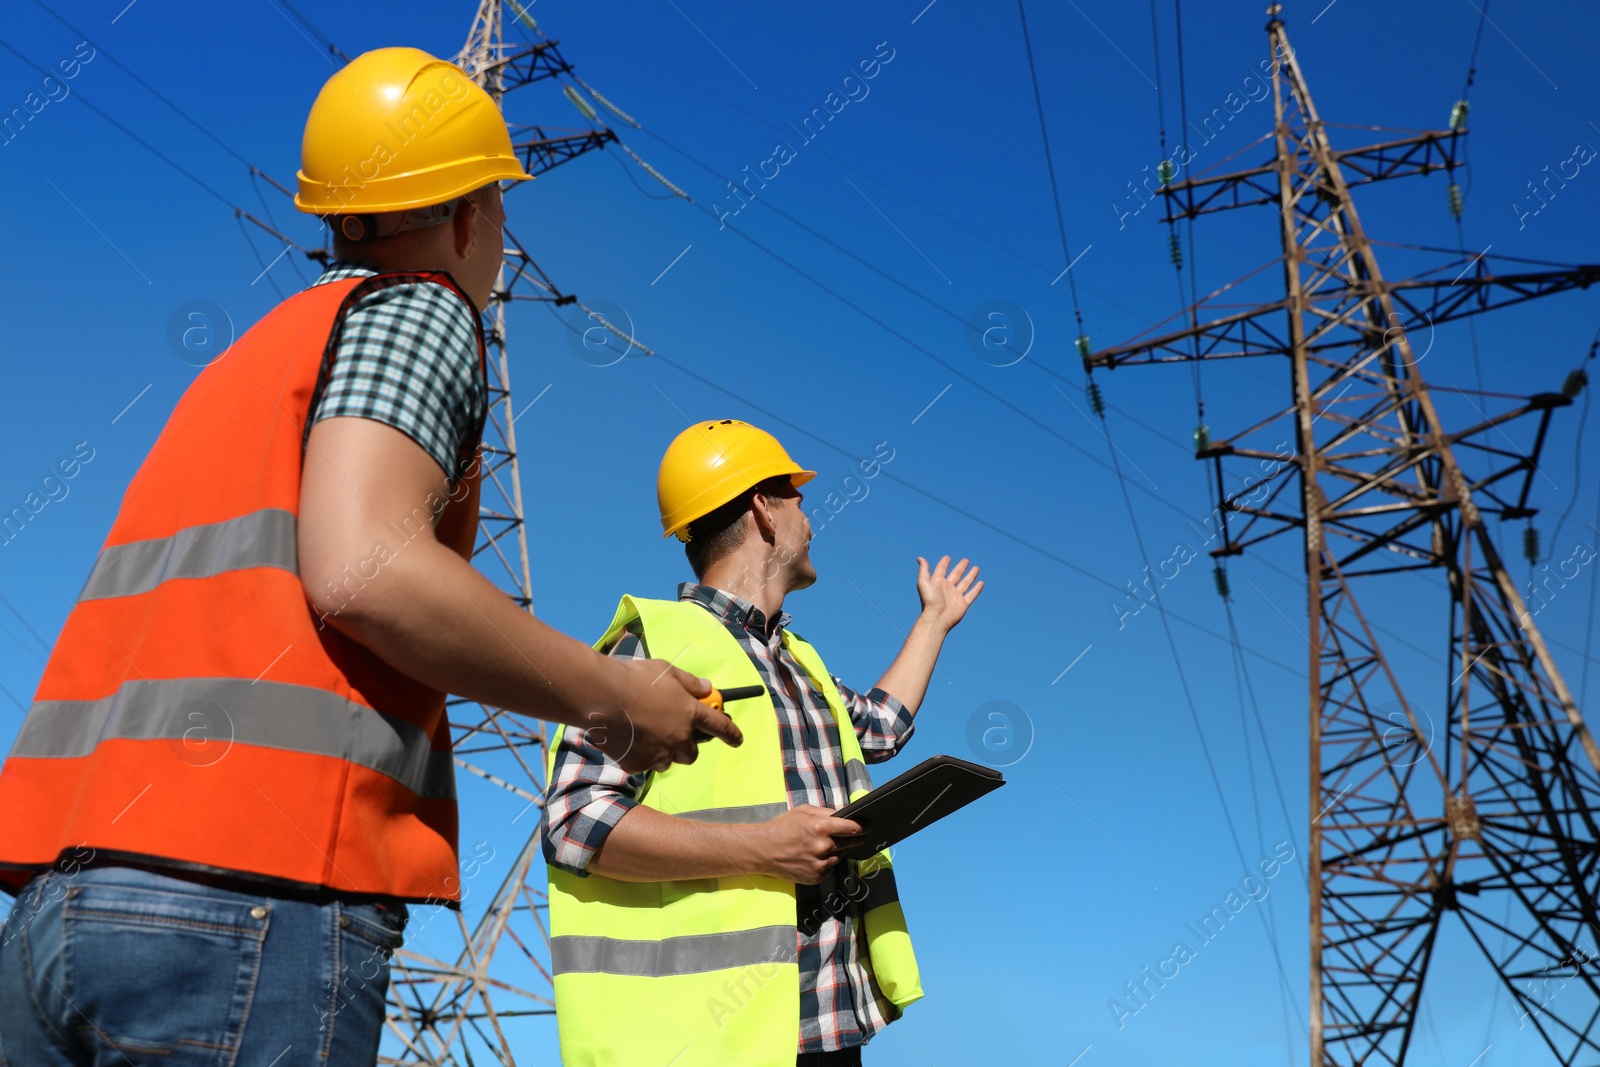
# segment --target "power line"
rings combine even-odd
[[[1180,118],[1186,144],[1190,125],[1187,116],[1186,72],[1181,0],[1174,0]],[[1189,278],[1189,296],[1190,330],[1198,327],[1198,296],[1194,217],[1190,215],[1186,218],[1187,258]],[[1197,406],[1197,435],[1204,432],[1203,376],[1199,337],[1196,333],[1193,338],[1194,356],[1191,365],[1191,378]],[[1182,289],[1180,280],[1180,301]]]
[[[242,215],[236,215],[236,221],[242,236],[256,261],[257,266],[261,269],[258,278],[265,276],[269,284],[280,302],[284,299],[284,295],[276,281],[268,272],[269,263],[263,258],[245,229]]]
[[[1458,247],[1462,256],[1468,255],[1463,218],[1465,201],[1470,195],[1472,184],[1472,170],[1470,162],[1470,143],[1461,142],[1461,149],[1461,164],[1465,179],[1464,190],[1452,180],[1447,190],[1450,197],[1449,205],[1458,239]],[[1480,15],[1468,64],[1468,68],[1459,102],[1453,110],[1450,123],[1453,128],[1466,121],[1469,91],[1475,83],[1476,62],[1487,17],[1488,0],[1483,0],[1481,5],[1477,4]],[[1467,324],[1476,385],[1480,393],[1484,391],[1484,384],[1475,318],[1469,318]]]
[[[649,199],[659,201],[671,200],[680,198],[674,193],[655,194],[648,191],[638,180],[632,169],[619,157],[610,153],[604,153],[608,158],[612,158],[622,170],[641,195]]]
[[[1071,273],[1073,263],[1064,223],[1064,219],[1036,70],[1026,18],[1023,0],[1018,0],[1018,9],[1034,100],[1041,133],[1053,207],[1063,252],[1065,268],[1076,322],[1080,339],[1085,333],[1075,279]]]
[[[1281,813],[1287,827],[1293,827],[1279,775],[1264,726],[1228,597],[1222,597],[1239,695],[1239,710],[1243,727],[1246,694],[1249,700]],[[1178,234],[1177,219],[1168,218],[1168,229],[1180,305],[1188,305],[1191,328],[1197,324],[1197,287],[1194,221],[1191,215],[1186,221],[1187,257],[1182,255],[1183,243]],[[1163,91],[1161,85],[1158,18],[1155,0],[1151,0],[1152,47],[1157,70],[1158,130],[1161,152],[1158,176],[1165,187],[1175,175],[1167,150]],[[1186,69],[1180,0],[1174,0],[1180,118],[1186,143],[1188,128],[1186,90]],[[1202,365],[1195,338],[1195,358],[1191,363],[1191,379],[1197,409],[1196,448],[1205,434]],[[1258,835],[1262,827],[1257,797],[1257,779],[1247,730],[1244,740],[1252,798],[1256,814]],[[1186,258],[1189,269],[1189,300],[1185,300],[1182,269]],[[1288,995],[1289,985],[1279,959],[1280,986]],[[1225,491],[1218,471],[1217,496],[1221,500]],[[1302,864],[1300,871],[1309,888],[1308,876]]]
[[[885,477],[921,496],[1049,560],[1092,580],[1122,596],[1126,591],[1092,572],[1021,537],[886,470]],[[971,382],[965,375],[880,320],[822,283],[809,274],[736,227],[726,226],[742,238],[864,317],[883,328],[915,350]],[[848,450],[779,415],[674,361],[655,353],[652,358],[657,358],[670,367],[721,393],[748,405],[776,423],[786,426],[848,458],[855,458]],[[716,172],[707,165],[648,129],[641,127],[643,131],[668,148],[716,176]],[[1302,672],[1253,649],[1241,649],[1241,652],[1263,660],[1297,678],[1303,678]],[[785,218],[879,273],[883,273],[842,247],[829,240],[785,213],[772,208]],[[1167,612],[1171,618],[1207,636],[1220,640],[1213,628],[1202,625],[1174,612]],[[1179,507],[1163,497],[1157,496],[1135,482],[1135,487],[1153,496],[1159,503],[1182,516],[1189,523],[1193,519]],[[1187,448],[1151,427],[1138,423],[1164,440],[1188,454]],[[705,206],[691,199],[690,203],[711,218],[715,219],[715,213]],[[1086,454],[1086,458],[1100,466],[1112,470],[1105,462]],[[1083,452],[1079,445],[1063,440],[1077,451]],[[885,274],[886,278],[904,287],[902,283]],[[946,309],[934,305],[938,310],[954,315]],[[1130,421],[1139,422],[1133,416],[1124,414]],[[996,396],[991,391],[978,386],[983,392]],[[571,324],[563,323],[571,331]],[[1074,388],[1082,388],[1069,381]]]
[[[1598,328],[1586,357],[1569,376],[1569,380],[1575,380],[1577,388],[1581,389],[1584,399],[1574,443],[1574,488],[1568,503],[1557,522],[1548,543],[1549,549],[1545,556],[1544,562],[1548,563],[1556,551],[1560,533],[1577,502],[1580,494],[1582,481],[1582,446],[1591,402],[1592,384],[1583,362],[1593,362],[1600,351],[1600,330]]]
[[[2,684],[0,684],[0,693],[4,693],[5,697],[26,716],[29,710],[27,706],[17,699],[15,695],[7,688]]]
[[[848,257],[926,303],[936,310],[958,321],[962,321],[959,316],[931,300],[910,286],[882,270],[804,223],[800,220],[776,207],[768,200],[757,200],[782,218],[832,247]],[[813,283],[818,285],[829,295],[841,300],[850,309],[860,312],[861,309],[849,301],[841,298],[834,291],[822,285],[814,278],[747,234],[730,226],[726,228],[732,229],[747,241]],[[1121,414],[1124,418],[1146,430],[1181,451],[1186,455],[1192,455],[1191,449],[1163,433],[1158,429],[1143,422],[1136,417],[1112,404],[1106,403],[1107,409]],[[1072,565],[1035,545],[1014,536],[1008,531],[1003,530],[953,506],[944,501],[938,500],[959,513],[984,525],[1056,562],[1072,567]],[[667,148],[715,177],[722,178],[714,168],[648,129],[641,126],[641,130]],[[1399,635],[1378,626],[1374,623],[1373,628],[1385,633],[1423,655],[1432,658],[1432,654],[1408,641]],[[1046,373],[1063,381],[1082,392],[1082,388],[1062,375],[1041,364],[1034,363],[1038,368]],[[1295,577],[1264,558],[1260,558],[1259,563],[1292,581],[1298,581]],[[1193,519],[1180,508],[1163,498],[1157,497],[1165,506],[1183,516],[1187,522],[1193,523]],[[890,330],[897,338],[905,341],[920,352],[928,356],[927,352],[896,331]],[[692,204],[710,217],[715,217],[713,212],[703,205],[691,200]],[[1112,469],[1106,464],[1091,455],[1090,460],[1107,469]],[[907,483],[908,487],[933,499],[938,499]],[[1187,625],[1195,626],[1195,624],[1179,616],[1174,616]],[[729,395],[746,403],[751,402],[730,392]],[[881,326],[882,322],[867,314],[868,319]],[[1102,581],[1101,584],[1106,584],[1120,594],[1124,591]],[[716,388],[722,388],[704,379],[699,379]],[[1298,676],[1298,672],[1291,668],[1283,668]],[[1280,668],[1284,665],[1268,660]],[[1136,483],[1135,487],[1148,492]],[[1099,576],[1089,575],[1097,580]],[[802,429],[801,433],[808,433]],[[757,406],[751,403],[752,408]]]
[[[1157,176],[1164,193],[1177,174],[1167,147],[1163,79],[1161,71],[1159,40],[1159,23],[1156,0],[1151,0],[1150,9],[1153,59],[1157,75],[1158,140],[1160,149]],[[1175,271],[1174,277],[1180,308],[1193,303],[1196,293],[1193,219],[1189,219],[1188,229],[1190,274],[1190,298],[1186,299],[1183,280],[1184,246],[1178,230],[1177,219],[1170,214],[1166,220],[1169,252]],[[1197,409],[1197,425],[1204,425],[1203,397],[1201,386],[1201,361],[1196,357],[1190,368]],[[1178,18],[1177,37],[1180,76],[1179,81],[1180,99],[1184,95],[1181,19],[1181,12]],[[1190,327],[1196,325],[1195,311],[1191,310]],[[1186,125],[1186,102],[1183,106],[1184,121]],[[1198,357],[1198,340],[1194,348]]]
[[[1015,412],[1049,432],[1080,452],[1083,450],[1028,415],[991,391],[986,389],[951,365],[915,343],[862,308],[774,252],[753,239],[737,227],[727,226],[726,219],[722,224],[757,247],[804,277],[815,285],[877,324],[929,358],[932,359],[997,400]],[[1241,864],[1248,869],[1249,864],[1244,854],[1230,810],[1227,805],[1225,796],[1221,790],[1220,781],[1206,741],[1203,729],[1200,724],[1197,709],[1194,703],[1192,694],[1189,690],[1187,679],[1176,653],[1176,649],[1165,607],[1158,603],[1158,613],[1162,616],[1164,630],[1174,654],[1174,660],[1189,703],[1191,713],[1201,740],[1202,750],[1212,774],[1213,782],[1218,791],[1219,801],[1221,801],[1226,822]],[[1061,211],[1058,184],[1055,178],[1053,164],[1050,155],[1047,130],[1042,107],[1042,100],[1038,88],[1035,68],[1031,51],[1031,43],[1026,41],[1026,19],[1019,0],[1019,13],[1022,19],[1025,38],[1029,55],[1030,72],[1034,91],[1036,107],[1038,111],[1042,137],[1046,140],[1044,144],[1052,192],[1052,201],[1055,208],[1058,225],[1058,233],[1061,239],[1064,254],[1069,265],[1071,261],[1069,242],[1066,237],[1063,215]],[[1267,928],[1269,943],[1272,947],[1279,974],[1280,980],[1286,983],[1287,979],[1282,967],[1281,954],[1278,949],[1276,936],[1271,918],[1264,913],[1263,918]],[[1120,464],[1113,449],[1112,460],[1112,471],[1117,476],[1125,501],[1129,507],[1131,520],[1133,516],[1127,482],[1120,469]],[[848,452],[819,438],[794,424],[780,418],[774,413],[763,410],[758,405],[750,404],[757,410],[762,410],[764,414],[796,429],[808,436],[848,456]],[[865,263],[863,260],[807,227],[780,211],[778,213],[804,229],[860,262]],[[670,365],[689,375],[730,395],[734,394],[697,374],[679,366],[658,355],[656,358],[661,358]],[[645,130],[660,142],[714,174],[716,172],[650,131]],[[1069,288],[1072,293],[1075,314],[1081,333],[1082,329],[1081,308],[1076,294],[1075,280],[1069,280]],[[1035,546],[1029,545],[1029,547],[1064,564],[1076,571],[1087,574],[1083,569],[1069,563]],[[1016,540],[1021,540],[997,527],[968,513],[964,513],[969,517]],[[1142,540],[1135,521],[1135,532],[1140,538],[1141,554],[1145,556],[1148,570],[1148,555],[1144,552]],[[697,203],[701,210],[714,217],[714,213],[704,206]],[[932,494],[928,494],[916,487],[907,485],[914,490],[932,498]],[[893,480],[900,484],[908,484],[896,476]],[[1097,576],[1091,576],[1097,581],[1110,586]],[[1172,507],[1169,502],[1162,501]],[[1181,513],[1181,509],[1173,508]],[[947,502],[940,501],[948,506]],[[1106,466],[1102,461],[1101,466]]]
[[[44,652],[49,653],[53,646],[42,637],[28,621],[4,595],[0,593],[0,602],[15,617],[34,639]]]
[[[1192,694],[1155,583],[1151,584],[1151,602],[1157,607],[1185,696],[1234,846],[1242,866],[1248,866],[1210,751]],[[1051,190],[1053,207],[1065,259],[1070,265],[1072,261],[1053,161],[1023,0],[1018,0],[1018,10]],[[1128,491],[1128,483],[1121,469],[1120,459],[1107,428],[1101,431],[1106,439],[1112,469],[1117,478],[1137,544],[1147,572],[1154,575]],[[1069,271],[1069,285],[1080,335],[1085,332],[1075,285]],[[1179,14],[1180,73],[1182,62],[1181,13]],[[1275,958],[1278,954],[1275,933],[1270,936]],[[1159,110],[1161,93],[1158,83],[1157,92]],[[1277,965],[1282,976],[1282,966],[1280,957]]]
[[[1044,548],[888,470],[881,470],[880,476],[1032,552],[1122,596],[1126,591],[1100,575]],[[717,381],[654,351],[646,358],[655,360],[711,389],[747,406],[775,424],[784,426],[836,453],[852,461],[858,458],[855,453],[770,409],[736,392]],[[1175,612],[1169,612],[1171,618],[1214,640],[1222,640],[1214,630]],[[1256,650],[1248,649],[1248,653],[1298,679],[1304,679],[1304,673]],[[546,308],[568,331],[581,336],[581,332],[563,317],[547,301]]]
[[[252,174],[260,173],[280,189],[284,187],[280,184],[183,109],[152,86],[120,61],[99,43],[93,40],[39,0],[32,0],[38,7],[75,34],[95,47],[96,51],[197,130],[250,170]]]
[[[841,293],[735,226],[723,221],[724,227],[838,301],[887,332],[926,358],[942,367],[1015,414],[1100,467],[1111,470],[1104,462],[1048,424],[980,382]],[[1181,508],[1143,486],[1139,489],[1186,518],[1187,514]],[[715,211],[691,199],[692,204],[709,217],[716,219]],[[650,134],[663,144],[688,158],[692,158],[657,135]]]
[[[979,385],[974,380],[912,341],[907,337],[841,294],[745,233],[737,227],[728,227],[724,218],[722,226],[729,228],[756,247],[803,277],[822,290],[889,332],[921,353],[957,375],[1020,415],[1071,445],[1044,425],[999,396]],[[1229,831],[1241,863],[1248,867],[1230,811],[1227,806],[1225,795],[1221,791],[1220,780],[1217,775],[1215,765],[1211,758],[1192,695],[1188,688],[1187,680],[1183,673],[1181,662],[1177,657],[1168,614],[1162,604],[1157,606],[1163,620],[1163,626],[1174,654],[1174,659],[1189,702],[1191,713],[1201,740],[1203,750],[1222,804]],[[684,374],[731,397],[738,399],[776,422],[789,427],[847,457],[851,455],[848,451],[828,441],[760,406],[752,403],[723,386],[678,364],[658,354],[652,354],[656,358]],[[1041,99],[1038,89],[1036,71],[1033,61],[1030,42],[1028,46],[1030,68],[1033,84],[1036,106],[1038,110],[1050,176],[1053,202],[1057,214],[1058,231],[1069,266],[1071,262],[1070,249],[1066,236],[1059,195],[1059,188],[1054,175],[1053,162],[1050,156],[1047,129],[1044,118]],[[1111,588],[1116,588],[1097,576],[1093,575],[1081,568],[1036,546],[1030,544],[1001,528],[955,506],[896,476],[890,475],[890,480],[906,486],[914,491],[958,512],[971,519],[1058,562]],[[784,212],[768,204],[767,206],[792,223],[803,229],[808,233],[884,277],[931,304],[925,297],[894,279],[828,238]],[[1280,980],[1287,986],[1287,978],[1282,969],[1281,954],[1278,950],[1274,924],[1271,917],[1263,912],[1263,920],[1267,930],[1269,942],[1273,950]],[[1120,464],[1113,450],[1112,461],[1113,473],[1117,476],[1125,501],[1129,508],[1130,519],[1134,519],[1126,480],[1122,475]],[[650,131],[646,130],[651,136],[687,159],[716,176],[721,177],[711,168]],[[1073,294],[1074,310],[1081,332],[1082,326],[1081,308],[1076,294],[1075,279],[1068,285]],[[693,203],[709,216],[715,217],[714,213],[704,205],[699,204],[691,199]],[[1022,18],[1025,37],[1026,33],[1025,12],[1021,12],[1021,4],[1019,0],[1019,12]],[[1143,550],[1142,536],[1140,540],[1141,552],[1148,560],[1148,555]],[[1242,650],[1235,643],[1234,648],[1236,653],[1242,655]],[[951,314],[947,310],[934,305],[939,310]],[[1280,805],[1283,801],[1280,787],[1279,793]],[[1270,760],[1270,747],[1265,750]],[[1137,523],[1135,519],[1135,531],[1138,535]],[[1254,779],[1252,774],[1252,789],[1254,789]],[[568,329],[572,329],[571,324],[566,324]],[[1274,763],[1274,777],[1276,782],[1275,767]],[[1292,1003],[1292,993],[1289,998]],[[1246,742],[1248,746],[1248,736]]]
[[[105,49],[38,0],[33,1],[48,14],[74,33],[90,43],[114,65],[185,121],[246,167],[265,213],[272,220],[272,213],[255,180],[264,179],[283,195],[291,195],[287,189],[267,172],[253,163],[185,110],[152,86]],[[271,225],[261,222],[212,186],[184,167],[90,101],[80,91],[76,94],[84,105],[130,139],[175,170],[232,211],[258,265],[263,262],[243,225],[245,219],[308,255],[312,253],[278,231],[275,218]],[[1,39],[0,46],[44,76],[51,74]],[[290,261],[301,281],[307,281],[297,262]],[[268,280],[281,300],[283,295],[274,278]]]
[[[252,186],[271,226],[276,230],[278,225],[271,208],[256,178],[265,177],[264,173],[252,170]],[[298,257],[289,257],[289,262],[304,286],[309,286],[312,282],[304,273],[301,268]],[[271,181],[270,176],[267,181]]]
[[[1600,592],[1600,563],[1591,569],[1591,581],[1583,656],[1583,667],[1580,682],[1581,699],[1587,697],[1592,648],[1596,625],[1596,616],[1597,592]],[[1600,491],[1597,491],[1594,520],[1590,525],[1591,530],[1600,533]]]
[[[1099,466],[1116,473],[1109,465],[1018,409],[895,329],[738,228],[724,223],[725,227],[843,304],[882,328],[921,354],[939,364],[1061,440]],[[1126,591],[1100,577],[994,524],[888,472],[883,472],[891,480],[1048,559],[1081,574],[1121,595]],[[709,379],[656,354],[668,365],[712,388],[742,402],[778,423],[788,426],[845,456],[852,456],[848,451],[769,411]],[[769,203],[769,209],[925,301],[945,314],[963,320],[872,265]],[[642,125],[642,131],[675,153],[716,177],[721,177],[713,168]],[[1181,507],[1135,483],[1136,487],[1188,521],[1194,521]],[[1213,638],[1218,637],[1212,628],[1203,626],[1175,613],[1169,613],[1173,618]],[[1271,663],[1295,677],[1302,677],[1301,672],[1253,650],[1246,650],[1252,655]],[[1187,454],[1187,448],[1146,424],[1138,423]],[[716,218],[715,212],[691,198],[691,204],[712,219]],[[1056,377],[1061,375],[1041,366],[1042,370]],[[1130,421],[1139,422],[1133,416],[1124,414]],[[1068,381],[1075,388],[1082,388]]]
[[[1242,657],[1226,596],[1223,596],[1224,607],[1229,613],[1231,661],[1233,665],[1240,720],[1241,738],[1244,748],[1252,809],[1256,824],[1258,853],[1265,855],[1264,822],[1261,811],[1256,766],[1253,758],[1249,727],[1246,717],[1245,696],[1248,691],[1253,708],[1264,755],[1272,771],[1272,778],[1290,837],[1294,836],[1293,823],[1289,821],[1284,797],[1279,783],[1271,748],[1267,741],[1255,700],[1254,690]],[[1279,966],[1280,993],[1293,1007],[1293,1001],[1286,974]],[[1284,1016],[1285,1052],[1288,1061],[1293,1062],[1292,1041],[1287,1016]],[[1271,917],[1270,930],[1276,939],[1276,902],[1268,901],[1266,906]],[[1295,851],[1297,867],[1300,862],[1300,850]],[[1303,878],[1307,872],[1301,867]]]
[[[327,47],[330,53],[337,56],[346,63],[351,62],[350,57],[340,50],[332,41],[286,0],[275,0],[275,3],[286,9],[300,25],[308,31]]]
[[[763,197],[755,202],[887,281],[926,305],[964,326],[970,325],[961,316],[940,304],[913,286],[892,275],[778,207]],[[719,180],[726,180],[713,167],[675,145],[646,127],[640,126],[641,131],[667,148]],[[1027,365],[1072,387],[1082,393],[1084,388],[1063,374],[1038,361],[1030,361]],[[1114,409],[1141,428],[1181,449],[1183,445],[1169,437],[1157,428],[1120,409]],[[728,226],[742,237],[766,251],[768,250],[743,232]],[[704,205],[694,202],[696,207],[709,212]],[[802,272],[786,263],[798,273]]]
[[[1238,860],[1245,871],[1252,869],[1244,851],[1199,714],[1197,705],[1181,660],[1164,604],[1161,599],[1159,578],[1151,563],[1128,489],[1128,482],[1121,469],[1118,453],[1111,436],[1109,424],[1102,418],[1102,431],[1117,478],[1136,544],[1146,572],[1154,578],[1149,587],[1150,602],[1156,609],[1201,749]],[[1284,970],[1274,922],[1268,910],[1264,909],[1260,912],[1282,988],[1288,989],[1288,979]],[[1299,1014],[1291,992],[1288,998],[1292,1009]]]
[[[76,94],[82,104],[101,117],[125,135],[188,179],[208,194],[236,212],[242,211],[213,187],[176,162],[92,103],[79,90]],[[0,46],[42,75],[48,77],[55,77],[1,39]]]
[[[911,196],[902,189],[890,184],[812,144],[807,144],[807,151],[815,154],[841,168],[873,182],[890,193],[1026,264],[1048,271],[1050,266],[1013,249],[997,240],[990,234],[970,226],[933,205]],[[546,5],[563,17],[618,47],[633,54],[672,77],[772,131],[788,136],[789,131],[663,64],[652,55],[625,42],[566,10],[545,0]]]
[[[994,239],[991,234],[975,228],[933,205],[909,195],[904,189],[886,182],[813,144],[807,144],[807,151],[822,157],[841,169],[862,177],[902,200],[957,228],[1025,264],[1047,272],[1053,268]],[[618,47],[635,55],[675,79],[772,131],[788,136],[790,131],[777,125],[663,64],[655,58],[561,8],[551,5],[562,16]],[[630,118],[630,125],[643,131],[722,181],[729,180],[713,168],[690,156]],[[1085,286],[1083,292],[1132,317],[1149,321],[1144,312],[1124,306],[1112,297]],[[574,74],[575,79],[590,92],[595,91]],[[862,261],[863,265],[881,274],[875,267]],[[904,285],[884,274],[896,284]],[[666,199],[652,195],[650,199]]]
[[[1292,827],[1274,759],[1266,737],[1231,610],[1224,595],[1224,609],[1227,613],[1230,648],[1239,695],[1239,712],[1259,846],[1262,828],[1255,767],[1245,715],[1245,692],[1249,692],[1264,753],[1271,771],[1273,784],[1286,825]],[[1249,868],[1201,723],[1196,705],[1156,585],[1153,581],[1149,592],[1162,620],[1167,642],[1239,862]],[[1166,126],[1159,43],[1159,24],[1155,0],[1151,0],[1150,11],[1153,55],[1157,77],[1156,93],[1160,158],[1157,174],[1163,188],[1176,176],[1167,151]],[[1104,404],[1091,378],[1090,395],[1104,426],[1103,430],[1135,538],[1146,572],[1154,575],[1104,412]],[[1262,911],[1263,925],[1274,958],[1281,994],[1298,1013],[1279,947],[1274,914],[1269,910]],[[1187,135],[1187,115],[1181,6],[1181,0],[1175,0],[1176,34],[1179,70],[1180,115]],[[1175,219],[1168,218],[1168,233],[1180,306],[1186,304],[1183,283],[1183,254]],[[1204,406],[1197,337],[1191,375],[1197,410],[1196,448],[1201,445],[1204,432]],[[1193,217],[1188,224],[1190,296],[1198,295],[1195,268]],[[1197,311],[1192,300],[1188,302],[1191,328],[1197,324]],[[1041,107],[1041,133],[1045,129]],[[1218,494],[1223,493],[1219,474]],[[1286,1035],[1289,1020],[1284,1016]],[[1059,204],[1056,213],[1060,224]]]
[[[1295,823],[1290,815],[1271,747],[1268,741],[1254,685],[1249,675],[1244,657],[1244,647],[1239,637],[1235,619],[1228,598],[1223,598],[1224,608],[1228,623],[1230,646],[1243,682],[1243,691],[1241,695],[1241,714],[1244,707],[1243,697],[1247,695],[1256,727],[1257,735],[1263,748],[1282,816],[1290,834],[1294,832]],[[1302,875],[1303,882],[1309,889],[1309,876],[1297,851],[1295,862]]]
[[[1163,77],[1160,56],[1157,8],[1156,0],[1150,0],[1150,11],[1154,65],[1156,76],[1156,88],[1159,136],[1162,160],[1166,160],[1166,123],[1164,105]]]
[[[1476,30],[1469,60],[1468,69],[1461,97],[1464,101],[1474,83],[1477,59],[1484,29],[1487,22],[1487,9],[1489,5],[1489,0],[1483,0],[1478,6],[1480,17]]]
[[[1197,242],[1194,216],[1189,214],[1184,218],[1183,237],[1179,238],[1178,223],[1169,212],[1168,232],[1180,305],[1187,305],[1192,336],[1191,385],[1196,406],[1195,450],[1205,446],[1209,434],[1205,421],[1202,359],[1198,331],[1198,311]],[[1293,828],[1272,751],[1266,736],[1247,662],[1244,658],[1228,596],[1222,597],[1238,680],[1243,682],[1240,698],[1241,719],[1244,712],[1244,696],[1247,692],[1273,785],[1286,825]],[[1186,59],[1182,15],[1182,0],[1174,0],[1175,40],[1177,57],[1180,118],[1185,145],[1188,136]],[[1282,994],[1293,1007],[1295,1003],[1293,990],[1282,965],[1273,927],[1271,940]],[[1165,152],[1164,109],[1161,117],[1163,154],[1161,167],[1168,173],[1164,186],[1176,176]],[[1253,761],[1249,761],[1249,740],[1245,738],[1253,804],[1257,785]],[[1223,500],[1225,488],[1220,469],[1216,473],[1217,500]],[[1288,1019],[1285,1015],[1285,1055],[1292,1061]],[[1298,866],[1309,892],[1309,877],[1296,852]],[[1152,39],[1158,41],[1155,24],[1155,4],[1152,0]],[[1185,263],[1188,271],[1188,297],[1185,301],[1183,277]],[[1259,831],[1261,818],[1257,808],[1256,814]]]

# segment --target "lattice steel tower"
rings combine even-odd
[[[470,929],[462,914],[441,912],[436,921],[458,926],[461,950],[451,959],[435,959],[402,948],[393,961],[388,1021],[380,1064],[470,1064],[485,1053],[504,1065],[520,1062],[502,1024],[509,1019],[553,1014],[546,907],[546,881],[537,829],[544,788],[545,723],[512,712],[463,701],[451,701],[450,711],[457,767],[505,789],[524,803],[526,838],[490,898],[484,915]],[[480,504],[480,532],[473,562],[517,602],[532,612],[532,585],[515,428],[519,412],[512,399],[506,308],[515,300],[570,304],[573,297],[562,295],[509,231],[505,233],[505,256],[490,304],[483,314],[489,369],[489,413],[483,443],[485,473]],[[594,118],[593,108],[571,83],[587,88],[516,0],[506,2],[534,39],[531,43],[504,40],[501,0],[481,0],[465,46],[454,60],[500,104],[510,91],[550,79],[561,80],[567,96],[591,122],[591,129],[559,130],[509,123],[513,143],[528,173],[539,174],[618,138]],[[463,847],[463,886],[472,885],[474,910],[487,887],[471,882],[474,856]],[[462,826],[462,842],[472,839],[472,827]]]
[[[1600,852],[1600,754],[1495,544],[1486,520],[1527,518],[1530,487],[1551,414],[1584,384],[1577,374],[1558,392],[1522,397],[1429,387],[1409,336],[1452,320],[1600,281],[1600,266],[1560,267],[1461,255],[1415,278],[1386,280],[1351,198],[1353,185],[1456,168],[1464,108],[1447,128],[1346,150],[1333,148],[1274,6],[1269,9],[1274,113],[1270,158],[1260,165],[1165,185],[1169,223],[1234,208],[1268,204],[1280,213],[1283,299],[1218,315],[1204,299],[1185,312],[1189,328],[1084,355],[1088,370],[1132,364],[1270,356],[1285,364],[1293,393],[1288,406],[1224,440],[1198,439],[1199,457],[1214,466],[1224,557],[1286,532],[1301,530],[1308,589],[1311,794],[1310,1040],[1313,1065],[1403,1063],[1441,922],[1456,915],[1561,1065],[1600,1053],[1600,912],[1597,908]],[[1397,588],[1408,570],[1437,582],[1447,668],[1425,663],[1377,621],[1383,612],[1414,621],[1428,605]],[[1271,464],[1284,458],[1271,445],[1288,437],[1296,454],[1262,485],[1229,493],[1223,463]],[[1440,421],[1435,395],[1448,409],[1466,411],[1468,426],[1452,431]],[[1443,698],[1437,733],[1424,714],[1422,693]],[[1508,437],[1514,421],[1527,444]],[[1545,980],[1563,979],[1558,997]]]

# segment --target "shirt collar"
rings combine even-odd
[[[377,268],[369,264],[356,261],[334,260],[329,262],[313,285],[319,285],[348,278],[370,276],[381,272]]]
[[[791,619],[788,613],[780,611],[774,623],[770,625],[764,613],[749,600],[710,586],[693,582],[680,583],[678,590],[678,600],[697,603],[724,620],[756,632],[768,638],[774,637],[786,629]]]

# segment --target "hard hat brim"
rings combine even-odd
[[[773,464],[770,470],[763,467],[750,468],[744,472],[751,480],[749,484],[729,492],[708,492],[679,510],[685,517],[673,517],[674,521],[663,531],[663,539],[676,535],[680,541],[687,542],[687,529],[691,524],[769,478],[787,475],[796,489],[814,479],[818,472],[784,464]]]
[[[466,183],[451,182],[448,176],[441,176],[445,184],[435,186],[435,195],[420,198],[415,195],[385,197],[379,190],[364,197],[359,207],[343,202],[335,191],[338,187],[316,182],[302,172],[297,172],[299,190],[292,201],[296,209],[306,214],[333,215],[410,210],[456,199],[498,181],[532,181],[536,176],[526,172],[515,160],[494,160],[499,165],[476,172]],[[414,190],[415,172],[392,177],[403,180]],[[383,178],[363,184],[363,192],[379,184]]]

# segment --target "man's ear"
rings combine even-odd
[[[752,496],[750,514],[754,520],[757,535],[764,541],[770,544],[776,541],[776,520],[774,512],[776,505],[758,492]]]
[[[463,198],[451,220],[454,249],[458,258],[465,260],[470,256],[475,240],[474,230],[478,206],[471,198]]]

